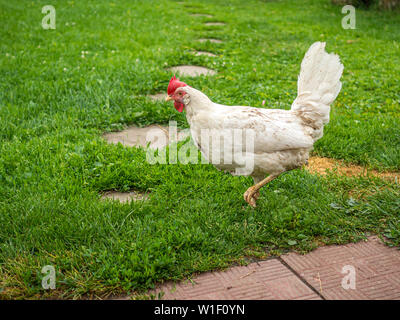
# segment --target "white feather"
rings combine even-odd
[[[329,122],[330,105],[335,100],[341,89],[341,84],[340,80],[343,70],[343,66],[338,55],[332,54],[328,54],[325,50],[325,43],[315,42],[309,49],[305,55],[301,64],[301,69],[298,81],[298,95],[292,105],[291,110],[296,111],[300,111],[301,115],[305,122],[315,128],[314,142],[322,136],[322,129],[323,125]]]

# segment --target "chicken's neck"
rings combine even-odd
[[[205,94],[200,91],[193,88],[188,88],[188,93],[190,98],[188,102],[189,103],[185,103],[185,107],[186,115],[189,125],[191,125],[194,118],[200,114],[212,113],[214,108],[214,104]]]

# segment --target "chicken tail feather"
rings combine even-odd
[[[322,137],[323,131],[323,125],[329,122],[330,104],[332,104],[341,90],[341,84],[340,79],[344,68],[338,55],[332,53],[328,54],[325,50],[325,43],[315,42],[309,49],[305,55],[301,64],[301,70],[298,79],[298,95],[291,106],[291,110],[297,111],[299,115],[307,125],[315,129],[313,137],[314,141]]]

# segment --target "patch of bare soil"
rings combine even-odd
[[[321,157],[311,157],[308,161],[306,168],[309,172],[323,175],[327,174],[327,170],[336,171],[341,175],[352,176],[365,176],[370,175],[382,178],[393,181],[400,181],[400,172],[380,172],[376,170],[370,170],[362,166],[345,164],[343,161],[329,158]]]

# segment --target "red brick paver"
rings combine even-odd
[[[252,263],[247,266],[240,266],[231,268],[225,271],[203,273],[189,281],[184,281],[176,284],[171,282],[161,286],[151,292],[153,294],[164,293],[161,299],[183,299],[187,300],[202,299],[226,300],[257,299],[275,300],[280,299],[333,299],[337,300],[362,299],[400,299],[400,251],[383,245],[377,237],[373,236],[362,242],[340,246],[327,246],[319,248],[305,255],[301,255],[294,253],[283,255],[278,259],[273,259]],[[350,288],[346,289],[342,286],[342,281],[349,271],[342,273],[344,266],[350,266],[355,271],[355,289]]]
[[[260,299],[320,299],[320,297],[277,259],[271,259],[269,260],[252,263],[247,266],[240,266],[231,268],[225,271],[215,272],[208,272],[200,275],[193,279],[193,283],[189,281],[182,282],[177,284],[169,283],[152,292],[158,296],[158,292],[164,292],[162,299],[216,299],[238,300],[247,299],[251,300]]]
[[[310,253],[305,255],[301,255],[294,253],[290,253],[281,257],[295,272],[322,295],[326,299],[344,300],[351,299],[400,299],[400,251],[395,248],[390,248],[382,244],[376,236],[368,238],[366,242],[353,243],[341,246],[328,246],[319,248]],[[346,266],[350,266],[354,268],[355,276],[355,289],[342,287],[342,279],[350,273],[342,268]]]

